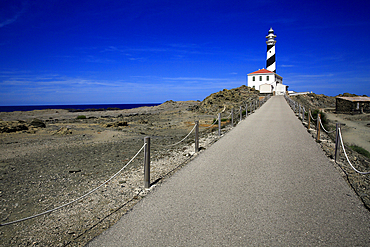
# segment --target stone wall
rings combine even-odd
[[[339,113],[370,113],[370,102],[363,102],[359,101],[359,102],[347,100],[342,98],[336,98],[336,112]]]

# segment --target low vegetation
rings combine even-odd
[[[370,152],[369,152],[363,148],[359,146],[353,144],[353,145],[350,146],[351,149],[356,152],[366,157],[370,158]]]

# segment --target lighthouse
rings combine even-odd
[[[267,54],[266,65],[266,69],[275,73],[276,73],[276,69],[275,52],[275,45],[276,41],[275,38],[277,37],[274,33],[274,31],[271,26],[269,33],[266,37],[267,41],[266,40],[267,48]]]
[[[266,69],[261,69],[248,74],[247,77],[247,83],[248,87],[253,88],[259,90],[260,94],[279,95],[285,95],[288,91],[288,86],[283,84],[283,79],[280,75],[276,74],[276,70],[275,51],[276,35],[274,34],[274,30],[270,27],[269,33],[266,37],[267,50]]]

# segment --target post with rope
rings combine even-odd
[[[234,126],[234,108],[232,108],[231,113],[231,124],[233,128]]]
[[[309,107],[308,116],[308,129],[310,129],[311,119],[311,111]]]
[[[199,121],[197,121],[199,120],[195,121],[195,127],[196,125],[195,130],[195,152],[196,154],[199,150]]]
[[[295,114],[299,113],[298,112],[298,104],[299,103],[295,102]]]
[[[218,135],[221,136],[221,113],[218,113]]]
[[[246,103],[246,119],[248,116],[248,103]]]
[[[299,103],[295,102],[295,113],[298,114],[298,104]]]
[[[305,118],[305,109],[306,108],[302,107],[302,124],[304,122]]]
[[[241,105],[239,110],[240,116],[240,123],[242,120],[242,107]]]
[[[298,118],[301,118],[301,105],[299,103],[299,109]]]
[[[317,134],[316,141],[319,142],[320,138],[320,113],[318,113],[317,118]]]
[[[336,163],[339,157],[340,145],[339,133],[341,125],[340,123],[336,123],[336,130],[335,145],[335,157],[334,155],[335,163]]]
[[[144,186],[146,189],[150,187],[150,137],[145,137],[144,140],[145,145],[144,152]]]

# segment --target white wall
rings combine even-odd
[[[270,84],[274,83],[275,79],[275,74],[251,74],[253,75],[248,75],[248,87],[252,87],[255,86],[255,89],[259,90],[260,86],[263,84]],[[253,76],[255,79],[255,81],[253,81]],[[269,77],[267,81],[267,76]]]
[[[286,93],[286,85],[281,84],[277,84],[276,86],[276,90],[274,91],[276,91],[276,95],[282,95]]]
[[[263,84],[261,85],[260,85],[259,89],[260,93],[272,93],[272,85],[268,84]]]

